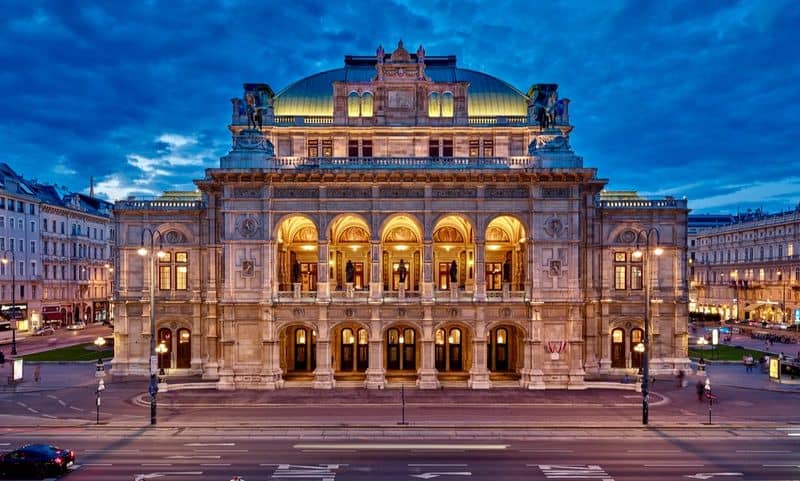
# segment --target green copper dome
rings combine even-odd
[[[528,97],[517,89],[502,80],[484,73],[466,69],[457,68],[453,65],[432,65],[428,64],[425,71],[428,77],[435,82],[468,82],[468,113],[469,117],[484,116],[527,116]],[[374,65],[347,65],[346,67],[318,73],[299,80],[276,94],[274,101],[275,116],[333,116],[333,82],[368,82],[377,74]]]

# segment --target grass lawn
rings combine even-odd
[[[61,348],[23,356],[24,361],[86,361],[95,360],[99,357],[95,346],[91,343],[86,343],[77,345]],[[100,352],[103,358],[108,359],[113,357],[113,347]]]
[[[689,349],[689,357],[693,359],[698,359],[702,356],[705,360],[716,360],[741,361],[743,356],[750,355],[756,360],[760,359],[766,353],[756,350],[746,349],[733,347],[726,345],[717,345],[715,349],[698,349],[691,347]]]

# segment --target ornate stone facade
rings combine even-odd
[[[344,68],[306,78],[276,94],[265,84],[246,84],[243,99],[233,99],[233,149],[197,183],[203,199],[168,206],[161,202],[123,201],[116,204],[124,279],[119,283],[114,368],[117,374],[148,372],[150,264],[135,254],[144,228],[182,232],[187,242],[169,248],[169,256],[157,263],[156,329],[169,351],[159,360],[166,369],[217,381],[218,389],[357,386],[380,388],[400,381],[414,381],[422,389],[448,384],[484,389],[494,386],[584,389],[598,378],[635,371],[638,360],[634,348],[643,324],[644,302],[641,264],[632,259],[637,243],[622,233],[657,228],[665,254],[652,263],[652,367],[657,373],[686,365],[686,202],[672,199],[650,200],[601,194],[605,182],[570,149],[568,103],[553,84],[535,84],[526,95],[489,75],[457,68],[455,58],[426,56],[421,47],[412,55],[400,45],[391,55],[379,48],[375,57],[346,57]],[[252,126],[255,108],[263,125]]]

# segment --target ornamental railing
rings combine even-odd
[[[204,208],[204,201],[189,201],[167,200],[122,200],[115,203],[115,210],[198,210]]]
[[[277,168],[359,169],[484,169],[534,168],[539,167],[539,160],[533,157],[525,156],[516,156],[514,157],[277,157],[271,160]]]
[[[628,209],[635,208],[655,209],[662,208],[666,209],[677,208],[687,208],[687,199],[682,199],[662,198],[660,199],[626,199],[610,200],[600,199],[595,201],[595,206],[599,208],[612,209]]]

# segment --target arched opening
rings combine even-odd
[[[346,214],[340,216],[331,224],[329,237],[331,241],[330,252],[330,277],[336,284],[336,288],[341,290],[350,285],[356,290],[363,290],[368,289],[370,278],[370,230],[363,218],[355,215]]]
[[[438,371],[445,372],[461,371],[464,369],[463,334],[460,328],[453,327],[451,328],[440,328],[436,330],[434,334],[435,366]]]
[[[503,285],[507,284],[512,291],[519,291],[524,290],[526,257],[526,251],[525,247],[526,235],[525,228],[519,220],[511,216],[501,216],[495,218],[488,224],[485,234],[486,241],[485,254],[485,278],[487,291],[499,291],[503,289]]]
[[[362,95],[361,102],[361,117],[373,117],[373,107],[374,103],[373,96],[370,92],[366,92]]]
[[[489,331],[488,335],[487,350],[487,367],[490,371],[497,372],[505,372],[513,369],[513,365],[510,360],[511,356],[511,336],[514,331],[513,328],[503,327],[498,327]]]
[[[316,332],[305,327],[298,327],[293,330],[292,338],[293,350],[293,371],[312,372],[316,367],[316,361],[315,357],[316,351]]]
[[[313,292],[317,290],[318,272],[318,235],[317,228],[312,221],[305,217],[299,216],[290,216],[282,221],[279,226],[277,238],[277,258],[279,287],[279,291],[293,291],[295,283],[299,285],[302,292]]]
[[[387,330],[386,338],[387,350],[387,370],[416,370],[416,334],[414,329],[408,327],[400,328],[391,328]]]
[[[441,117],[454,117],[454,99],[453,94],[449,92],[445,92],[442,96],[441,101]]]
[[[625,333],[623,329],[619,328],[612,329],[611,338],[611,364],[612,368],[626,368],[625,343]]]
[[[467,219],[458,215],[451,215],[443,218],[436,225],[433,232],[434,279],[437,289],[444,290],[449,290],[452,284],[464,289],[474,286],[474,235],[472,227]]]
[[[382,244],[382,265],[383,287],[384,291],[397,291],[402,283],[407,291],[419,291],[422,278],[422,235],[418,224],[409,216],[401,215],[391,219],[383,229]]]
[[[347,107],[348,117],[360,117],[360,98],[357,92],[349,92],[347,99]]]
[[[352,329],[346,328],[341,330],[340,341],[340,371],[351,371],[355,370],[355,336]]]
[[[177,348],[176,367],[188,369],[191,365],[191,330],[184,328],[180,328],[177,333]]]
[[[172,331],[168,328],[159,328],[157,336],[157,344],[164,346],[164,351],[157,354],[158,369],[172,369]]]
[[[630,333],[630,345],[631,367],[635,368],[639,368],[643,367],[643,358],[644,352],[642,348],[641,352],[636,350],[637,346],[641,344],[643,349],[644,335],[644,331],[639,328],[633,328]]]
[[[358,344],[357,347],[357,370],[363,372],[368,368],[369,360],[369,352],[368,333],[366,329],[360,328],[357,332],[357,340]]]
[[[441,108],[440,97],[437,92],[431,92],[428,97],[428,113],[429,117],[441,117]]]

